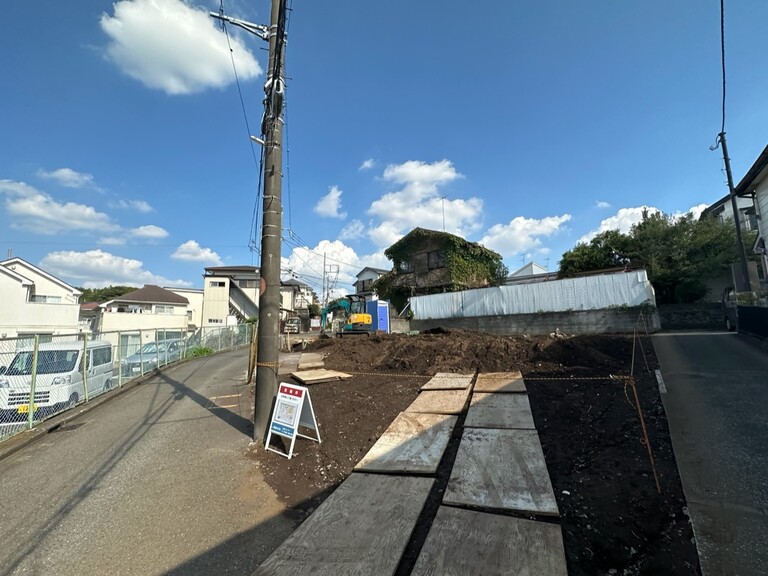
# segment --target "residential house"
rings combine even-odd
[[[165,289],[187,299],[189,304],[186,311],[188,327],[187,328],[189,332],[193,332],[202,326],[203,322],[204,294],[204,290],[200,289],[186,288],[165,287]]]
[[[758,222],[754,203],[752,197],[737,197],[737,207],[739,214],[739,220],[743,230],[750,231],[757,230]],[[734,217],[733,209],[730,195],[726,195],[702,211],[700,218],[703,219],[709,217],[718,217],[721,221],[725,221]]]
[[[204,289],[202,323],[202,327],[213,327],[239,324],[252,317],[258,317],[258,308],[260,275],[258,267],[250,266],[222,266],[205,268],[204,279]]]
[[[546,268],[540,265],[535,262],[531,261],[507,277],[504,282],[504,285],[533,283],[554,280],[558,279],[558,272],[551,272]]]
[[[290,279],[281,282],[280,295],[281,293],[281,310],[288,312],[297,312],[302,310],[306,311],[311,303],[312,304],[318,299],[311,287],[295,279]]]
[[[415,228],[385,251],[385,255],[394,263],[393,270],[381,276],[373,285],[381,298],[389,301],[399,310],[403,310],[408,297],[482,287],[502,282],[506,274],[506,270],[498,253],[449,233],[419,228]]]
[[[100,313],[97,321],[92,325],[93,331],[100,331],[100,338],[120,345],[120,357],[125,357],[135,352],[141,344],[152,341],[187,337],[188,331],[188,299],[173,292],[155,285],[145,285],[144,287],[99,305]]]
[[[764,286],[768,275],[768,254],[765,249],[768,242],[768,146],[766,146],[751,168],[735,188],[736,195],[740,197],[752,198],[754,202],[755,216],[758,233],[753,249],[759,256],[762,272],[762,282]]]
[[[75,334],[79,332],[78,316],[80,291],[74,287],[20,258],[15,257],[0,262],[0,338],[22,337],[31,339],[36,334],[41,336],[41,341],[50,341],[53,335],[64,334]],[[27,340],[21,340],[18,344],[23,344]]]
[[[373,283],[385,274],[389,272],[389,270],[371,267],[365,267],[356,275],[357,279],[354,285],[356,295],[364,297],[367,303],[368,302],[378,299],[378,295],[373,291]]]

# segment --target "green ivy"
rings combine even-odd
[[[451,291],[457,291],[486,284],[497,285],[502,284],[508,273],[499,254],[476,243],[469,242],[457,236],[447,233],[419,228],[415,229],[384,251],[386,255],[395,265],[395,269],[380,277],[374,284],[373,288],[381,298],[389,300],[398,310],[402,309],[411,295],[421,295]],[[431,239],[435,249],[443,250],[446,266],[450,276],[450,285],[425,288],[402,284],[402,274],[397,271],[401,263],[418,251]]]

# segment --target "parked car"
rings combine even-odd
[[[33,348],[28,346],[19,350],[7,366],[0,366],[0,413],[6,416],[28,414],[31,409],[35,413],[52,413],[64,407],[76,405],[85,395],[84,379],[90,395],[111,389],[113,383],[112,348],[111,342],[71,340],[40,344],[35,362]],[[34,398],[30,407],[30,396],[33,368],[36,375]]]
[[[121,360],[120,365],[121,374],[125,377],[139,376],[159,367],[179,359],[184,351],[184,341],[180,339],[173,339],[156,342],[150,342],[145,344],[135,353]]]
[[[292,333],[296,334],[300,333],[301,329],[301,323],[300,318],[296,317],[288,317],[284,322],[284,333],[288,334]]]
[[[724,289],[722,298],[725,321],[725,326],[728,331],[734,331],[738,329],[738,318],[737,293],[733,287],[728,287]]]

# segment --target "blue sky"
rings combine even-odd
[[[382,251],[415,226],[452,232],[500,252],[511,271],[532,260],[555,270],[563,251],[607,228],[628,229],[646,205],[673,214],[712,203],[727,193],[720,151],[709,151],[720,128],[719,0],[616,2],[604,0],[473,3],[438,0],[380,2],[297,0],[292,4],[287,53],[286,163],[283,185],[285,278],[293,276],[320,290],[324,259],[333,286],[343,291],[364,266],[390,268]],[[6,4],[0,26],[0,250],[25,259],[79,287],[145,283],[201,287],[204,266],[259,264],[259,254],[249,249],[258,177],[225,36],[206,12],[219,9],[220,1],[142,0],[60,2],[45,0]],[[768,82],[764,54],[768,1],[726,0],[728,91],[727,137],[736,182],[740,179],[768,142]],[[228,30],[251,133],[259,131],[266,52],[264,42],[230,26]],[[224,0],[226,14],[258,23],[269,23],[269,1]]]

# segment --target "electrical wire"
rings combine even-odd
[[[720,0],[720,25],[721,47],[721,57],[722,79],[722,115],[721,134],[725,132],[726,112],[726,71],[725,48],[725,33],[724,10],[724,0]]]

